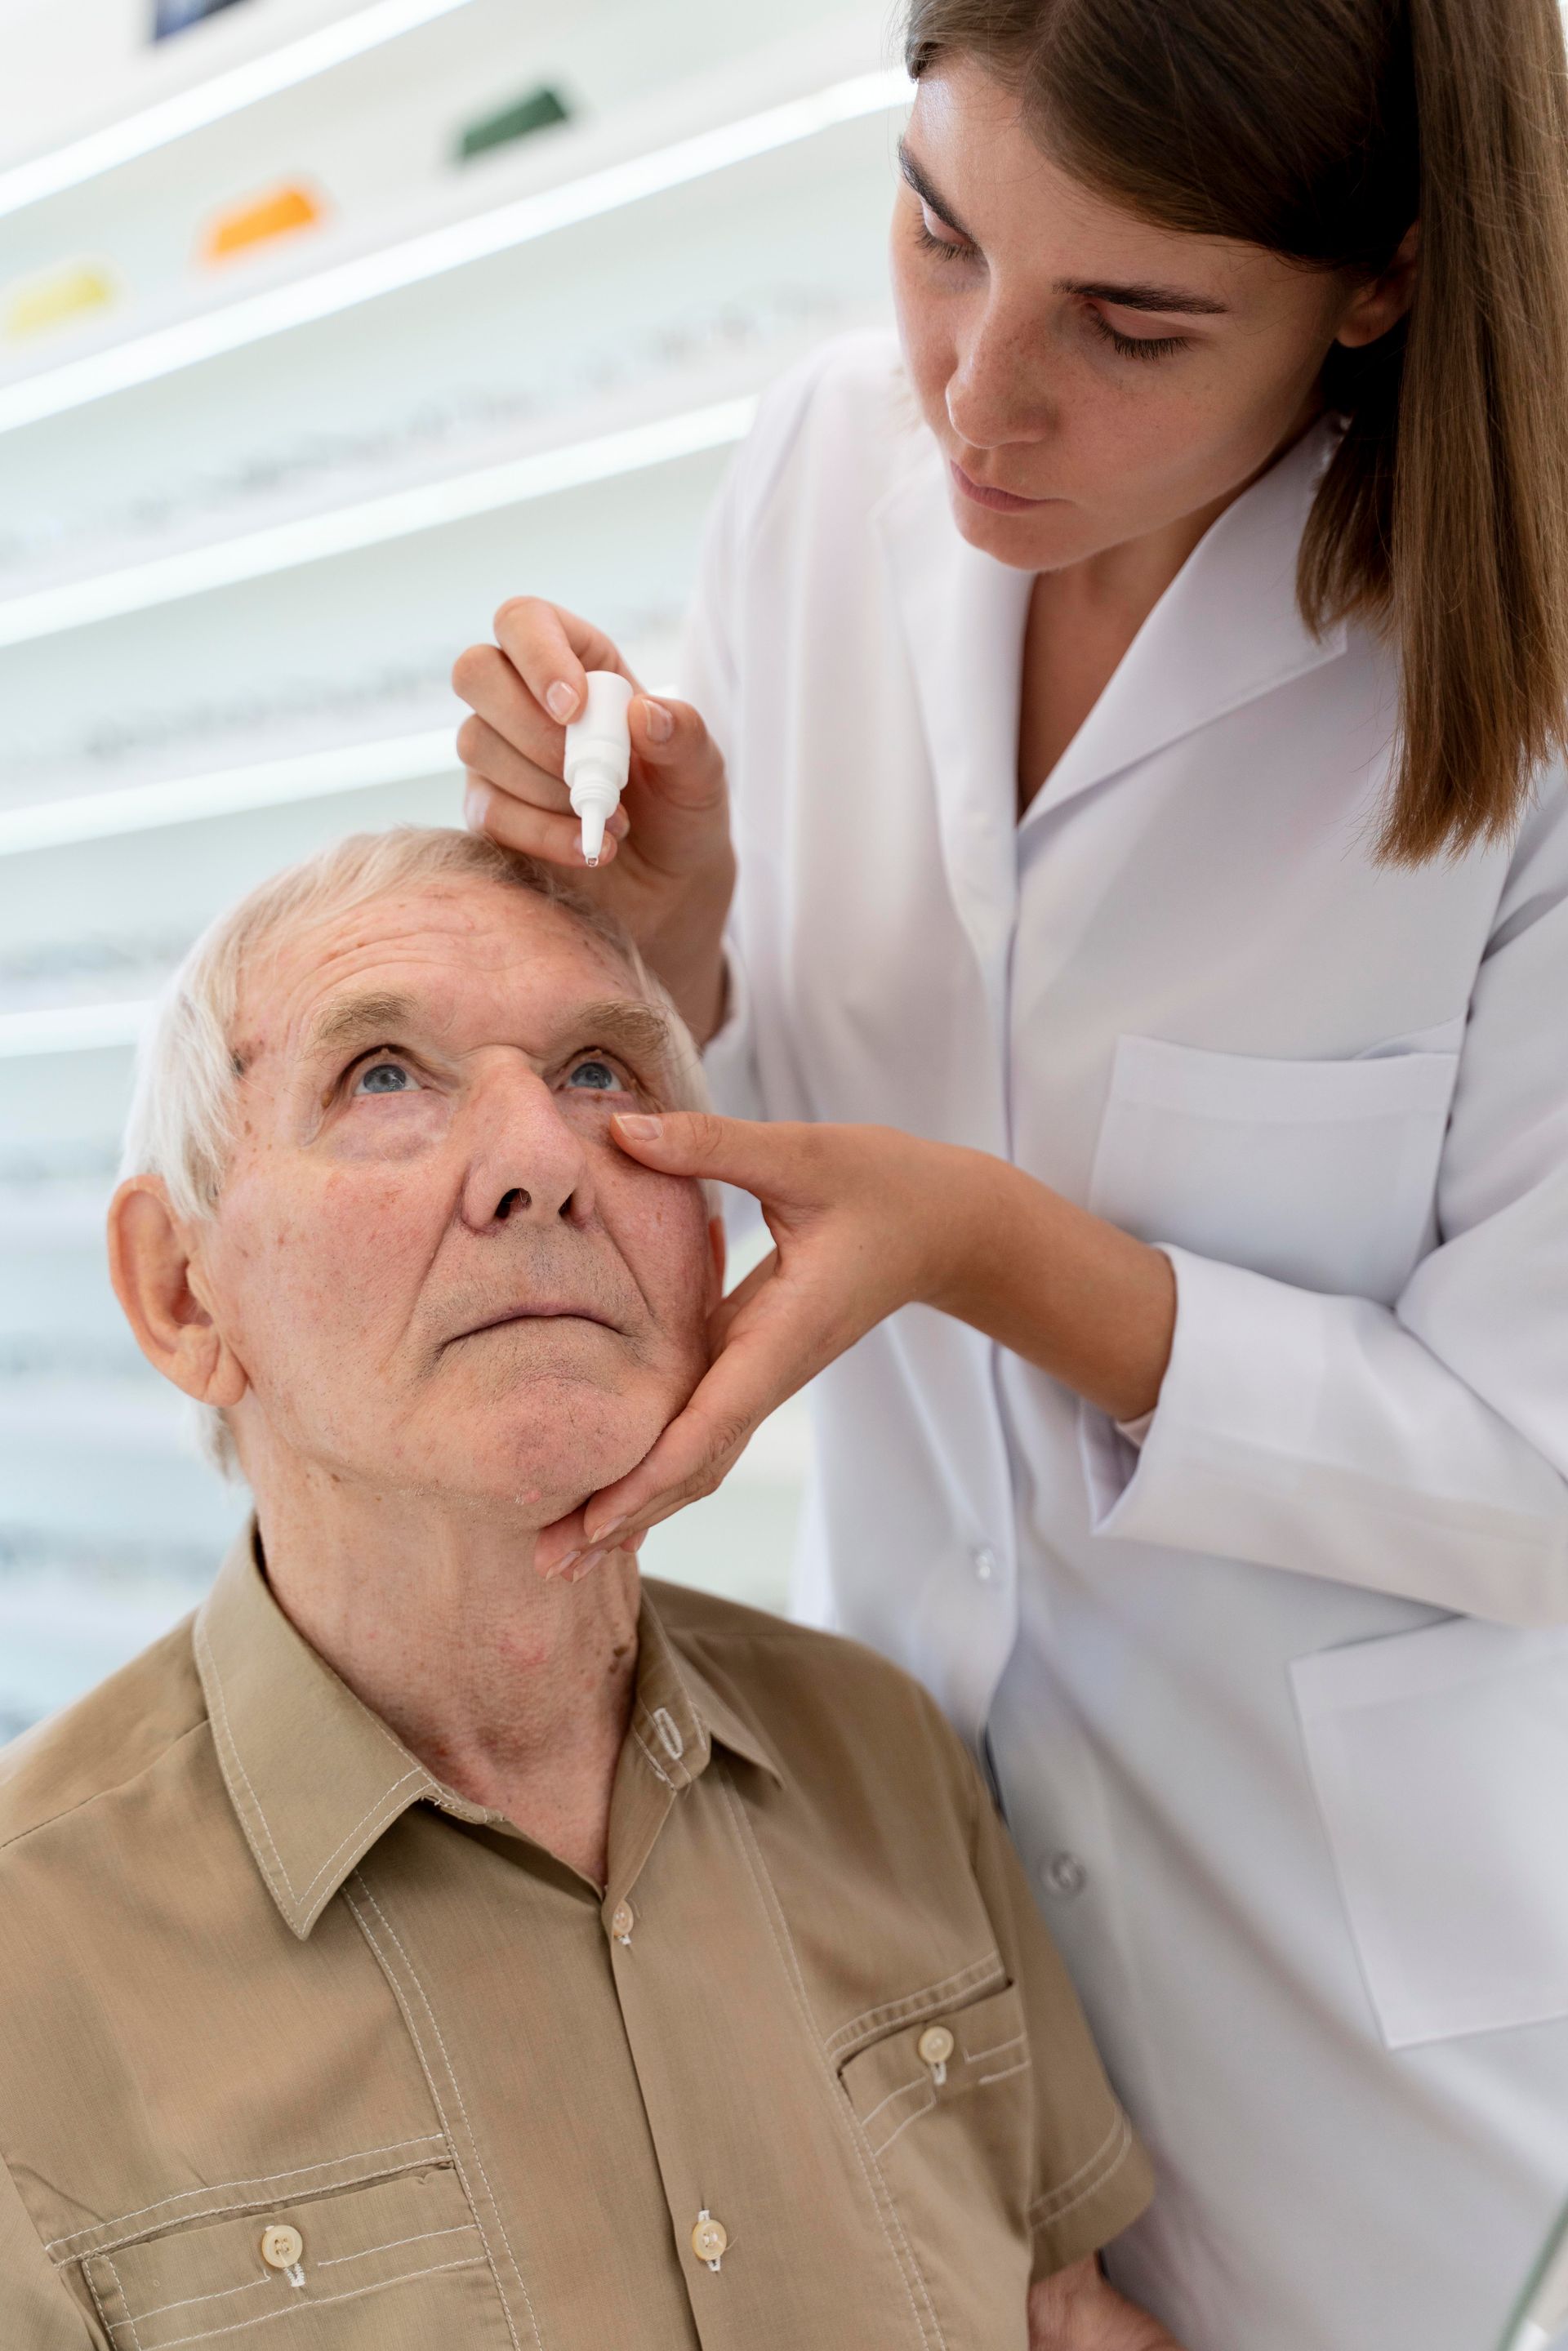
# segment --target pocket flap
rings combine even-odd
[[[1310,1769],[1367,1988],[1389,2047],[1547,2021],[1568,2014],[1568,1810],[1562,1794],[1568,1766],[1568,1629],[1522,1630],[1458,1618],[1417,1631],[1301,1658],[1291,1668]]]
[[[1030,2060],[1020,1993],[1009,1985],[968,2005],[927,2015],[852,2055],[840,2066],[840,2078],[874,2151],[881,2154],[917,2116],[1029,2069]]]
[[[327,2304],[349,2302],[418,2278],[447,2277],[486,2265],[485,2247],[451,2165],[434,2162],[419,2170],[239,2215],[193,2223],[86,2258],[85,2273],[112,2345],[160,2351],[242,2331],[265,2319],[302,2318]],[[286,2268],[273,2265],[261,2252],[267,2233],[292,2231],[298,2239],[298,2260]],[[286,2344],[297,2330],[283,2323],[277,2339]],[[269,2240],[274,2254],[289,2241],[275,2234]]]

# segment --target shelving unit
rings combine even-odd
[[[5,213],[8,172],[233,75],[293,73],[312,40],[351,49],[373,8],[248,0],[155,49],[137,47],[141,0],[50,0],[50,38],[73,13],[113,71],[65,99],[59,72],[37,81],[36,154],[0,152],[0,295],[80,257],[120,289],[116,305],[0,350],[0,1732],[86,1683],[191,1602],[244,1506],[190,1451],[178,1403],[141,1364],[106,1284],[100,1236],[141,1007],[207,919],[262,875],[350,829],[456,819],[450,663],[509,592],[538,591],[595,614],[653,683],[670,680],[704,513],[758,391],[817,342],[887,316],[883,248],[901,99],[881,0],[800,0],[787,32],[726,0],[589,0],[555,13],[507,0],[455,0],[341,58],[164,144]],[[730,1485],[648,1545],[653,1570],[780,1600],[806,1440],[798,1413],[770,1426]],[[306,178],[322,193],[324,223],[210,270],[194,259],[204,222],[267,184]],[[570,120],[458,166],[462,127],[540,87],[559,93]]]

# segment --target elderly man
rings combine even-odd
[[[305,2351],[1150,2351],[1169,2340],[1105,2285],[1092,2256],[1146,2200],[1146,2172],[972,1766],[922,1691],[860,1648],[671,1588],[648,1595],[625,1552],[541,1579],[533,1538],[643,1456],[705,1368],[723,1249],[698,1186],[649,1171],[615,1146],[612,1116],[699,1099],[691,1048],[621,936],[528,863],[459,833],[408,831],[351,841],[257,892],[199,945],[173,987],[144,1064],[110,1239],[116,1288],[145,1353],[197,1406],[253,1489],[256,1518],[192,1620],[0,1763],[0,2338],[10,2351],[154,2351],[247,2340]]]

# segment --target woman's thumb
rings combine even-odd
[[[630,705],[629,718],[632,747],[655,789],[664,799],[686,809],[702,810],[723,804],[726,789],[725,769],[721,755],[698,712],[690,704],[640,695]]]

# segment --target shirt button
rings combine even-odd
[[[630,1942],[634,1924],[634,1913],[629,1903],[623,1900],[617,1905],[612,1918],[612,1929],[616,1938],[624,1945]]]
[[[265,2230],[260,2240],[260,2251],[264,2261],[273,2269],[287,2270],[298,2262],[304,2247],[301,2235],[294,2227],[284,2224],[275,2224]]]
[[[1071,1899],[1082,1891],[1087,1882],[1088,1873],[1082,1860],[1072,1853],[1063,1851],[1052,1856],[1042,1873],[1048,1890],[1062,1898]]]
[[[728,2244],[727,2233],[722,2223],[705,2211],[700,2217],[692,2232],[691,2241],[694,2252],[697,2258],[716,2267]]]
[[[980,1583],[989,1583],[996,1577],[998,1566],[997,1555],[989,1546],[982,1545],[974,1549],[971,1553],[972,1565],[977,1578]]]
[[[931,2025],[923,2032],[917,2043],[917,2053],[922,2062],[932,2067],[945,2065],[953,2054],[955,2044],[953,2032],[944,2025]]]

